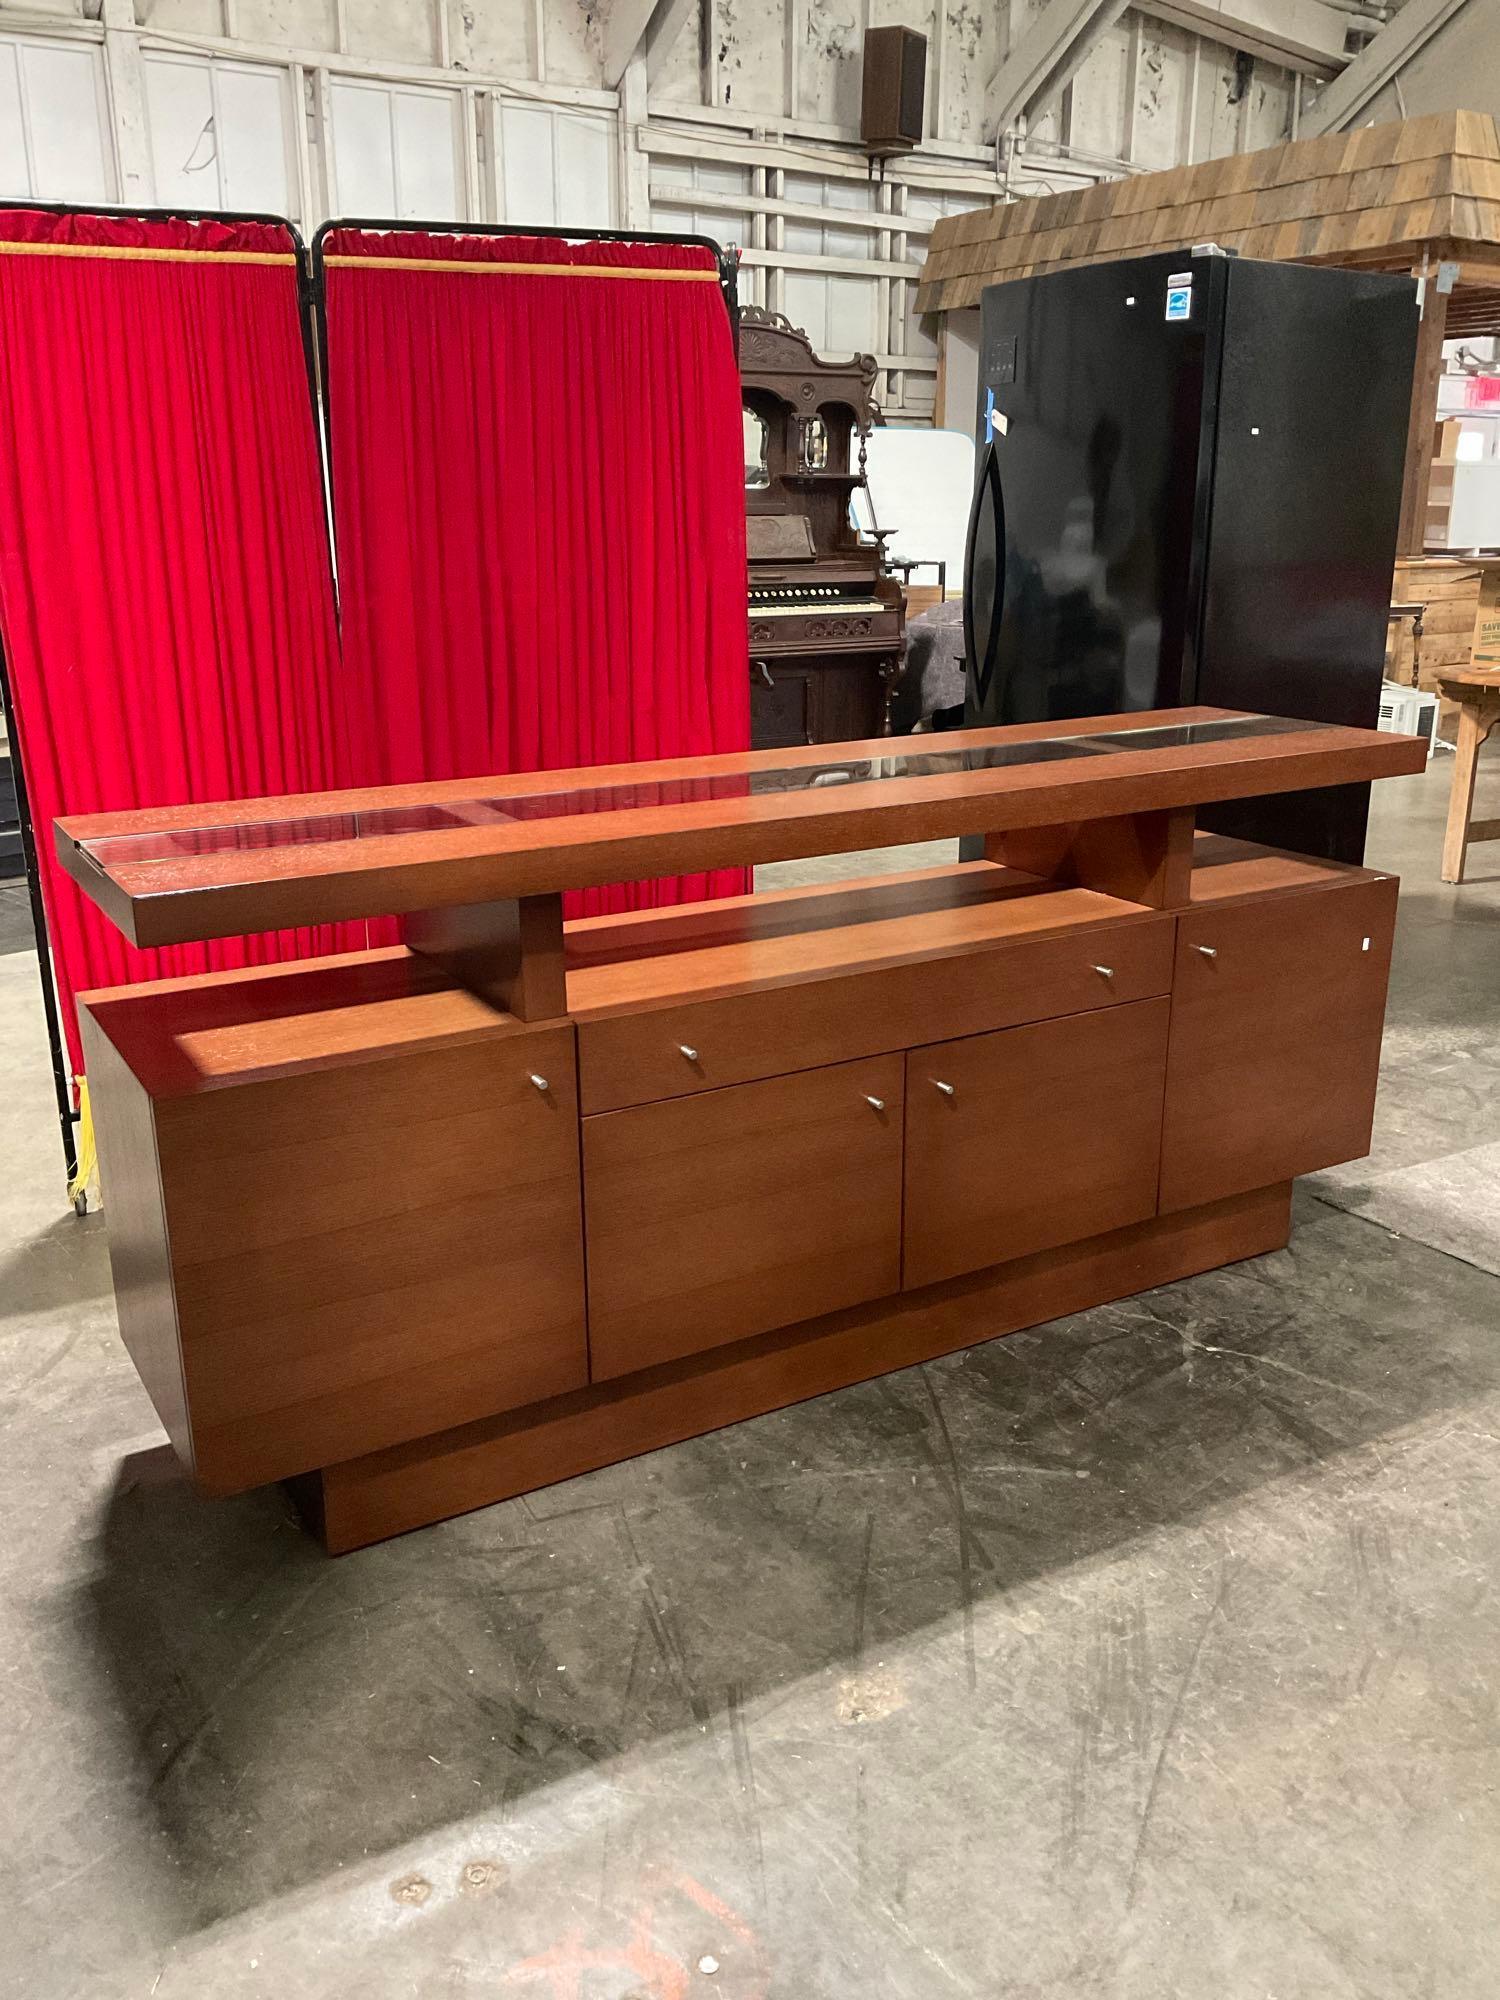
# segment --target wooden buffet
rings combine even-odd
[[[87,994],[82,1007],[121,1331],[177,1453],[207,1495],[288,1479],[331,1552],[343,1551],[882,1372],[1286,1243],[1292,1177],[1364,1153],[1369,1142],[1397,886],[1391,876],[1193,834],[1198,804],[1418,771],[1418,740],[1202,709],[908,739],[59,821],[63,863],[130,939],[150,944],[398,912],[407,942],[396,948]],[[561,891],[608,881],[827,854],[955,834],[984,835],[984,860],[564,925]]]

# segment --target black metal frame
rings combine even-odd
[[[290,238],[296,267],[300,328],[313,421],[323,452],[322,474],[336,617],[338,602],[332,540],[335,503],[326,384],[328,356],[323,242],[328,233],[340,229],[496,238],[511,236],[579,242],[661,243],[703,247],[712,253],[719,271],[719,287],[735,338],[739,332],[738,255],[709,237],[666,232],[575,229],[341,217],[321,224],[309,247],[296,225],[286,218],[262,212],[57,202],[14,199],[0,201],[0,213],[29,212],[151,222],[256,223],[284,230]],[[53,977],[52,955],[18,724],[3,641],[0,633],[0,703],[7,718],[25,871],[37,954],[67,1180],[75,1180],[78,1163],[74,1127],[78,1119]]]
[[[335,231],[360,231],[392,235],[413,234],[494,239],[519,237],[579,243],[598,242],[669,244],[706,248],[714,257],[719,273],[719,288],[737,345],[739,324],[738,253],[704,235],[668,232],[542,227],[505,223],[462,223],[449,220],[410,220],[362,217],[341,217],[322,222],[312,238],[308,262],[307,301],[316,349],[315,411],[324,455],[326,490],[331,535],[336,523],[337,496],[334,489],[330,404],[326,389],[328,378],[328,340],[326,310],[325,239]]]
[[[70,1185],[77,1175],[78,1155],[74,1131],[78,1118],[54,980],[52,953],[22,749],[22,729],[18,719],[3,636],[0,631],[0,700],[7,722],[26,882],[36,950],[66,1176]],[[24,212],[150,222],[202,222],[259,223],[287,231],[296,263],[302,337],[315,423],[318,401],[309,313],[309,271],[307,246],[298,228],[286,218],[259,212],[136,207],[116,204],[77,204],[12,198],[0,201],[0,214]]]

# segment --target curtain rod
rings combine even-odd
[[[721,283],[718,269],[691,268],[683,269],[575,264],[346,255],[334,253],[323,255],[322,264],[330,268],[423,270],[442,273],[515,274],[689,282]]]
[[[298,260],[295,252],[211,251],[158,247],[64,243],[0,238],[0,255],[43,255],[85,257],[132,261],[200,262],[295,266]]]

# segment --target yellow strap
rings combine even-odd
[[[77,1170],[68,1187],[69,1198],[75,1200],[94,1177],[97,1169],[97,1147],[88,1081],[82,1074],[75,1077],[79,1095],[79,1112],[77,1150]]]
[[[207,251],[184,249],[46,242],[0,239],[0,254],[21,256],[36,255],[94,258],[122,261],[185,262],[258,265],[296,265],[295,253],[232,251]]]
[[[719,282],[719,273],[712,269],[662,269],[641,267],[410,258],[391,256],[353,256],[333,254],[323,258],[325,265],[338,268],[423,270],[436,273],[514,274],[617,279],[652,280],[666,282]]]

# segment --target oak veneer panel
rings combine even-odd
[[[627,911],[571,920],[565,926],[564,943],[571,998],[593,1014],[684,996],[684,973],[668,962],[713,950],[793,939],[800,954],[808,937],[856,926],[855,951],[865,926],[890,920],[948,914],[1033,894],[1045,886],[1034,877],[981,859],[827,882],[821,881],[651,910]],[[721,981],[690,972],[700,998],[709,990],[723,990]]]
[[[343,1552],[989,1339],[1284,1246],[1289,1234],[1290,1188],[1283,1185],[1140,1224],[928,1289],[891,1298],[557,1399],[539,1409],[520,1411],[323,1470],[299,1485],[299,1498],[313,1516],[331,1554]]]
[[[158,1106],[158,1139],[199,1484],[221,1491],[242,1490],[362,1450],[581,1386],[587,1373],[572,1030],[563,1028],[244,1086]],[[529,1081],[533,1069],[549,1081],[545,1094]]]
[[[1179,918],[1162,1148],[1161,1210],[1175,1210],[1361,1157],[1370,1143],[1398,885],[1394,877],[1371,877],[1194,910]]]
[[[1191,902],[1196,908],[1291,890],[1317,889],[1382,879],[1378,873],[1350,864],[1278,850],[1228,836],[1199,833],[1194,844]]]
[[[900,1283],[903,1058],[890,1055],[587,1118],[583,1127],[591,1377],[598,1382],[894,1292]]]
[[[1122,1227],[1155,1214],[1170,1001],[1162,998],[915,1049],[907,1057],[907,1090],[903,1283],[910,1289]]]
[[[1144,813],[1120,819],[1099,820],[992,835],[985,842],[988,859],[1057,883],[1070,883],[1160,910],[1188,902],[1194,840],[1193,812],[1181,810],[1167,813]]]
[[[751,793],[735,776],[788,763],[840,761],[839,746],[819,746],[821,759],[773,751],[471,782],[463,791],[523,795],[566,787],[591,794],[616,781],[640,793],[662,787],[662,802],[554,816],[535,812],[485,825],[192,855],[148,863],[113,862],[105,875],[76,842],[112,833],[214,822],[214,807],[58,821],[57,850],[62,864],[133,943],[157,944],[445,906],[552,894],[565,888],[841,852],[868,846],[1111,818],[1412,772],[1422,767],[1426,749],[1416,739],[1330,725],[1284,734],[1151,747],[1035,764],[963,770],[958,752],[1111,726],[1097,719],[950,734],[925,775]],[[228,819],[272,811],[360,810],[384,803],[457,797],[456,788],[431,785],[237,805]],[[1210,721],[1233,713],[1201,708],[1133,719]],[[844,747],[844,753],[890,758],[887,742]]]
[[[692,757],[408,783],[373,787],[72,816],[57,822],[71,842],[119,834],[202,828],[315,814],[473,801],[478,798],[512,796],[519,798],[577,788],[588,790],[619,784],[686,783],[796,767],[820,768],[853,758],[889,758],[893,753],[893,738],[879,737],[829,744],[713,753]],[[1118,729],[1121,718],[1118,713],[995,728],[948,732],[942,739],[942,751]],[[1199,705],[1152,712],[1154,724],[1197,723],[1237,712]],[[935,754],[929,744],[913,738],[919,753]],[[1136,712],[1131,719],[1140,722],[1146,712]]]
[[[593,1113],[913,1046],[935,1038],[962,1035],[1168,992],[1171,979],[1173,920],[1086,890],[1042,891],[989,903],[754,940],[569,975],[577,1028],[583,1110]],[[675,992],[692,996],[677,1006],[662,1002]]]
[[[191,980],[93,998],[86,1008],[112,1240],[152,1250],[153,1345],[138,1364],[161,1408],[168,1327],[180,1361],[183,1426],[164,1422],[203,1490],[230,1492],[580,1385],[587,1380],[574,1045],[571,1026],[524,1030],[468,997],[431,989],[397,953],[372,966],[347,960],[285,976]],[[134,1354],[140,1314],[133,1300],[121,1315]],[[133,1124],[127,1166],[118,1170],[121,1119]],[[361,1017],[375,1053],[355,1054]]]
[[[523,1021],[557,1019],[567,1014],[562,903],[559,895],[423,910],[409,915],[403,927],[404,942],[414,951],[435,961],[458,985]]]
[[[101,1189],[107,1208],[109,1254],[121,1337],[177,1455],[189,1472],[193,1471],[193,1447],[180,1350],[151,1098],[82,1003],[79,1014],[86,1073],[90,1080]]]
[[[174,1097],[417,1049],[426,1051],[529,1031],[453,983],[440,967],[399,946],[320,959],[192,975],[81,994],[80,999],[152,1097]]]

